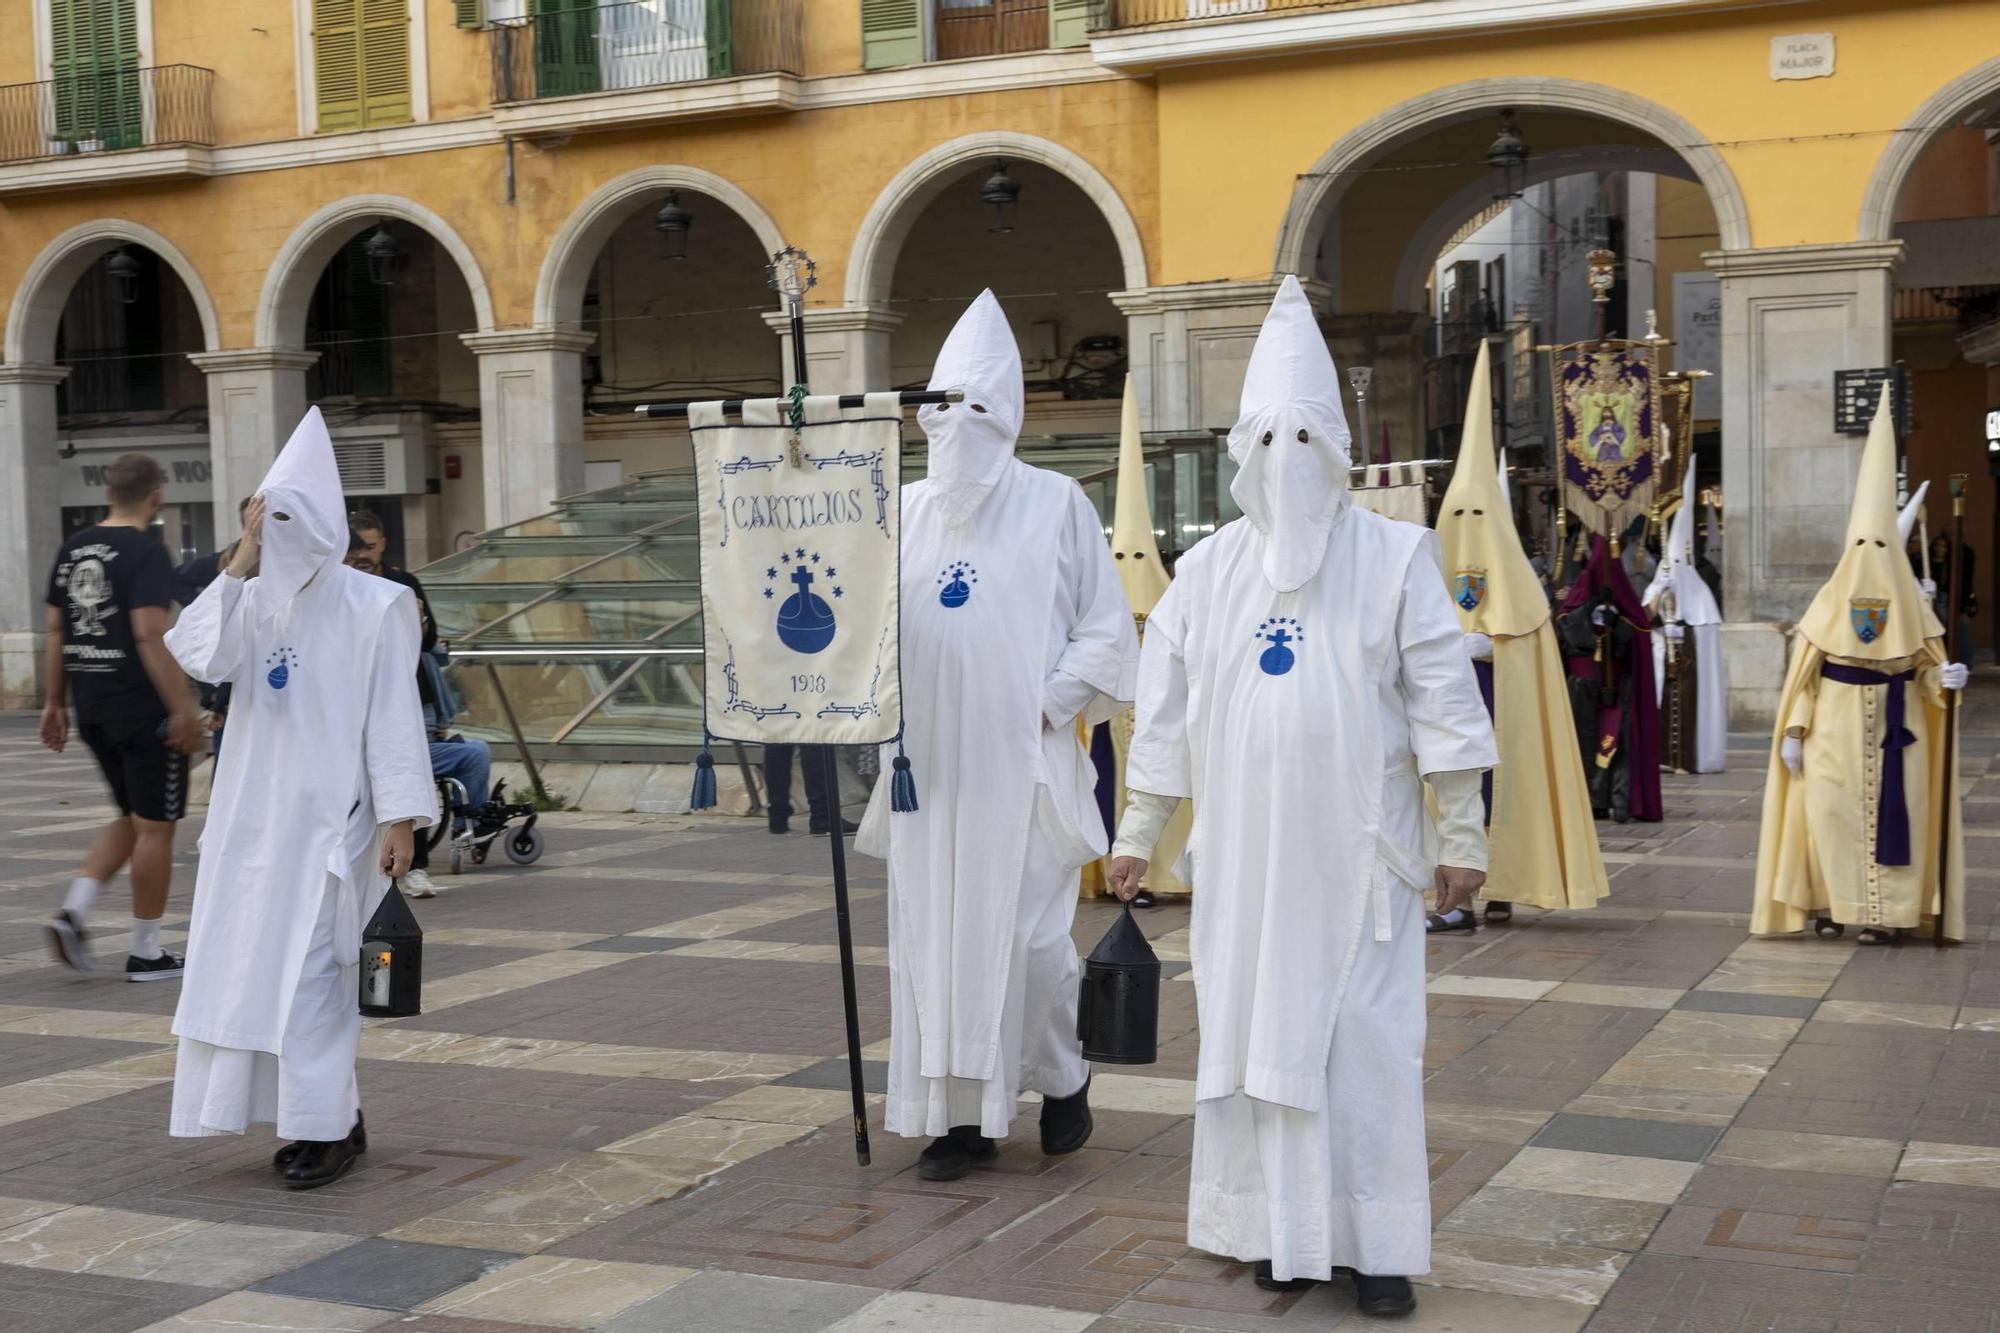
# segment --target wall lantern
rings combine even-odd
[[[393,271],[401,254],[400,245],[388,231],[385,223],[379,223],[363,242],[363,250],[368,278],[373,285],[382,286],[393,285]]]
[[[983,184],[980,194],[981,201],[991,207],[994,216],[986,229],[993,234],[1007,234],[1013,231],[1013,211],[1021,190],[1021,185],[1008,174],[1006,161],[995,161],[992,173]]]
[[[1519,131],[1512,108],[1500,111],[1501,127],[1499,133],[1485,154],[1485,161],[1492,174],[1493,199],[1498,200],[1520,199],[1525,187],[1528,161],[1531,153],[1530,147]]]
[[[681,261],[687,259],[689,234],[694,219],[692,213],[681,206],[678,191],[670,191],[665,202],[655,215],[654,224],[662,239],[663,258],[672,261]]]
[[[126,247],[120,246],[109,254],[104,264],[104,272],[112,280],[117,300],[124,304],[135,304],[139,298],[139,280],[142,266]]]

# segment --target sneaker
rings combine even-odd
[[[425,869],[414,869],[407,872],[400,881],[401,888],[410,898],[425,899],[436,897],[437,887]]]
[[[80,973],[89,973],[95,969],[88,948],[88,934],[79,916],[67,909],[57,911],[46,927],[52,948],[58,960]]]
[[[126,979],[130,982],[146,982],[177,978],[184,974],[184,958],[163,950],[157,959],[145,960],[129,955],[125,968]]]

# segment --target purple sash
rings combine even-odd
[[[1909,827],[1902,750],[1915,742],[1915,735],[1906,727],[1906,692],[1902,685],[1915,679],[1914,669],[1894,675],[1826,661],[1821,668],[1822,678],[1853,686],[1892,685],[1885,699],[1885,724],[1882,748],[1880,787],[1881,809],[1878,819],[1874,859],[1878,865],[1903,866],[1911,864]]]
[[[1492,660],[1476,660],[1472,663],[1482,699],[1490,720],[1495,718],[1494,689],[1494,665]],[[1482,797],[1486,827],[1490,827],[1492,819],[1493,770],[1489,768],[1482,773]]]

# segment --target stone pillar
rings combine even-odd
[[[583,447],[584,405],[582,353],[594,342],[594,334],[548,328],[524,328],[463,334],[460,339],[479,357],[481,445],[485,500],[484,526],[488,529],[526,520],[548,511],[556,498],[584,489]]]
[[[254,348],[189,354],[189,360],[207,375],[213,515],[218,548],[234,540],[239,532],[237,504],[252,493],[307,409],[305,373],[318,358],[318,352],[272,348]]]
[[[1134,289],[1110,294],[1113,302],[1127,316],[1129,365],[1136,382],[1143,431],[1197,431],[1234,425],[1247,360],[1280,282],[1272,280],[1197,283]],[[1329,291],[1324,284],[1308,282],[1305,290],[1318,309],[1325,310]]]
[[[68,367],[24,362],[0,365],[0,708],[25,708],[40,704],[39,655],[44,636],[46,579],[61,538],[59,461],[57,439],[56,387],[68,375]]]
[[[814,393],[853,393],[888,388],[890,381],[891,337],[905,316],[880,307],[851,307],[830,309],[806,309],[803,317],[806,328],[808,385]],[[789,387],[793,380],[793,354],[789,316],[782,310],[766,312],[762,319],[779,336],[781,383]]]
[[[1762,730],[1773,722],[1785,666],[1786,634],[1838,561],[1864,436],[1834,432],[1833,372],[1890,364],[1893,274],[1903,243],[1893,240],[1712,252],[1704,259],[1721,277],[1723,312],[1723,470],[1725,507],[1723,642],[1729,657],[1731,725]]]

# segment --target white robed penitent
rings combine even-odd
[[[361,932],[389,884],[379,865],[383,827],[396,821],[435,824],[437,809],[416,677],[421,632],[414,595],[398,584],[344,566],[349,531],[332,447],[318,409],[310,409],[257,491],[265,500],[260,573],[247,580],[221,575],[185,610],[166,641],[180,666],[199,681],[234,685],[226,743],[217,763],[200,849],[185,976],[172,1030],[180,1038],[170,1132],[178,1137],[238,1133],[253,1123],[274,1123],[284,1138],[329,1141],[347,1136],[359,1105],[353,1065],[360,1031],[358,981]]]
[[[940,1135],[973,1124],[989,1137],[1005,1134],[1021,1090],[1071,1096],[1087,1077],[1075,1028],[1079,967],[1071,936],[1078,870],[1107,847],[1092,766],[1074,724],[1103,722],[1131,701],[1137,665],[1136,631],[1096,513],[1076,482],[1013,457],[1025,405],[1018,347],[996,300],[986,292],[973,303],[941,348],[931,388],[964,390],[962,403],[922,407],[918,419],[929,440],[927,477],[904,488],[901,571],[904,745],[919,787],[918,811],[890,813],[890,751],[855,846],[888,860],[892,1018],[886,1127],[903,1135]]]
[[[1722,618],[1717,600],[1696,566],[1694,546],[1697,500],[1695,472],[1691,459],[1686,469],[1682,502],[1672,521],[1660,564],[1642,600],[1647,608],[1668,617],[1667,626],[1678,624],[1695,645],[1696,693],[1696,773],[1724,772],[1727,752],[1727,674],[1720,629]],[[1655,691],[1664,701],[1668,633],[1652,635]]]
[[[1421,776],[1461,773],[1477,841],[1478,773],[1495,762],[1493,736],[1442,575],[1433,533],[1352,506],[1347,491],[1347,432],[1332,361],[1299,283],[1285,279],[1250,359],[1230,452],[1241,468],[1231,490],[1246,515],[1191,548],[1147,625],[1128,782],[1133,791],[1193,799],[1191,952],[1201,1028],[1188,1242],[1211,1253],[1270,1261],[1277,1277],[1327,1277],[1335,1264],[1385,1276],[1428,1272],[1430,1223],[1422,1106],[1424,900],[1438,852]]]

